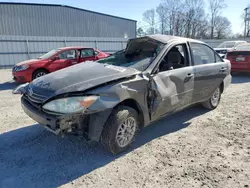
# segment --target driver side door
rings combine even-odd
[[[151,90],[150,99],[151,97],[150,112],[151,120],[154,121],[167,114],[177,111],[190,105],[192,101],[193,90],[194,84],[194,71],[191,65],[191,61],[187,44],[178,44],[169,48],[165,54],[160,61],[158,70],[156,74],[152,75],[150,84]],[[171,49],[173,48],[178,48],[179,52],[179,58],[170,60],[172,59],[170,58],[172,52]],[[164,67],[163,64],[174,66],[167,69],[162,69],[159,67]],[[181,60],[180,65],[176,66],[174,61]]]

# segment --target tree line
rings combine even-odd
[[[171,35],[180,36],[191,38],[208,39],[218,39],[227,38],[232,35],[231,24],[227,17],[222,16],[223,9],[227,7],[224,0],[208,0],[208,8],[206,13],[205,8],[205,4],[204,0],[163,0],[157,7],[147,10],[143,13],[143,17],[144,25],[140,24],[138,25],[137,34],[138,36],[142,36],[150,34],[156,34],[158,33]]]

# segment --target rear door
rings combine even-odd
[[[50,64],[49,68],[51,72],[59,70],[70,66],[76,63],[77,63],[77,57],[76,50],[74,49],[70,50],[65,50],[61,52],[59,52],[57,56],[60,57],[54,61]]]
[[[79,62],[92,61],[98,60],[97,59],[97,58],[95,54],[95,52],[93,48],[85,48],[80,50],[80,55]]]
[[[177,44],[171,47],[161,59],[157,73],[152,76],[150,84],[150,90],[151,91],[149,98],[151,98],[150,108],[150,112],[151,120],[155,120],[168,113],[174,112],[191,104],[192,100],[193,91],[194,83],[194,75],[193,68],[190,63],[189,53],[186,43],[182,44]],[[181,61],[175,65],[178,59],[174,58],[171,60],[170,56],[175,57],[176,52],[172,53],[171,49],[178,48],[181,55]],[[170,67],[168,68],[162,68],[160,67]]]
[[[219,57],[219,56],[213,49],[206,45],[201,43],[190,43],[190,45],[194,67],[194,88],[193,103],[195,103],[203,101],[208,99],[219,85],[220,86],[224,79],[227,75],[230,70],[230,69],[227,63],[223,61],[223,59]]]

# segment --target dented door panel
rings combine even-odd
[[[157,119],[162,116],[173,111],[176,111],[189,105],[191,105],[193,94],[194,79],[193,72],[193,67],[186,67],[178,69],[162,72],[161,72],[152,77],[151,83],[152,91],[153,95],[151,103],[151,116],[152,120]]]
[[[194,74],[195,78],[194,91],[194,97],[193,102],[199,102],[207,100],[213,93],[217,87],[221,86],[220,85],[223,81],[227,74],[227,71],[223,72],[221,72],[221,68],[223,67],[227,67],[227,63],[223,62],[219,62],[217,63],[206,64],[202,65],[194,66]]]

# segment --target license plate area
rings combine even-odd
[[[240,62],[245,61],[245,57],[240,56],[236,58],[236,62]]]

